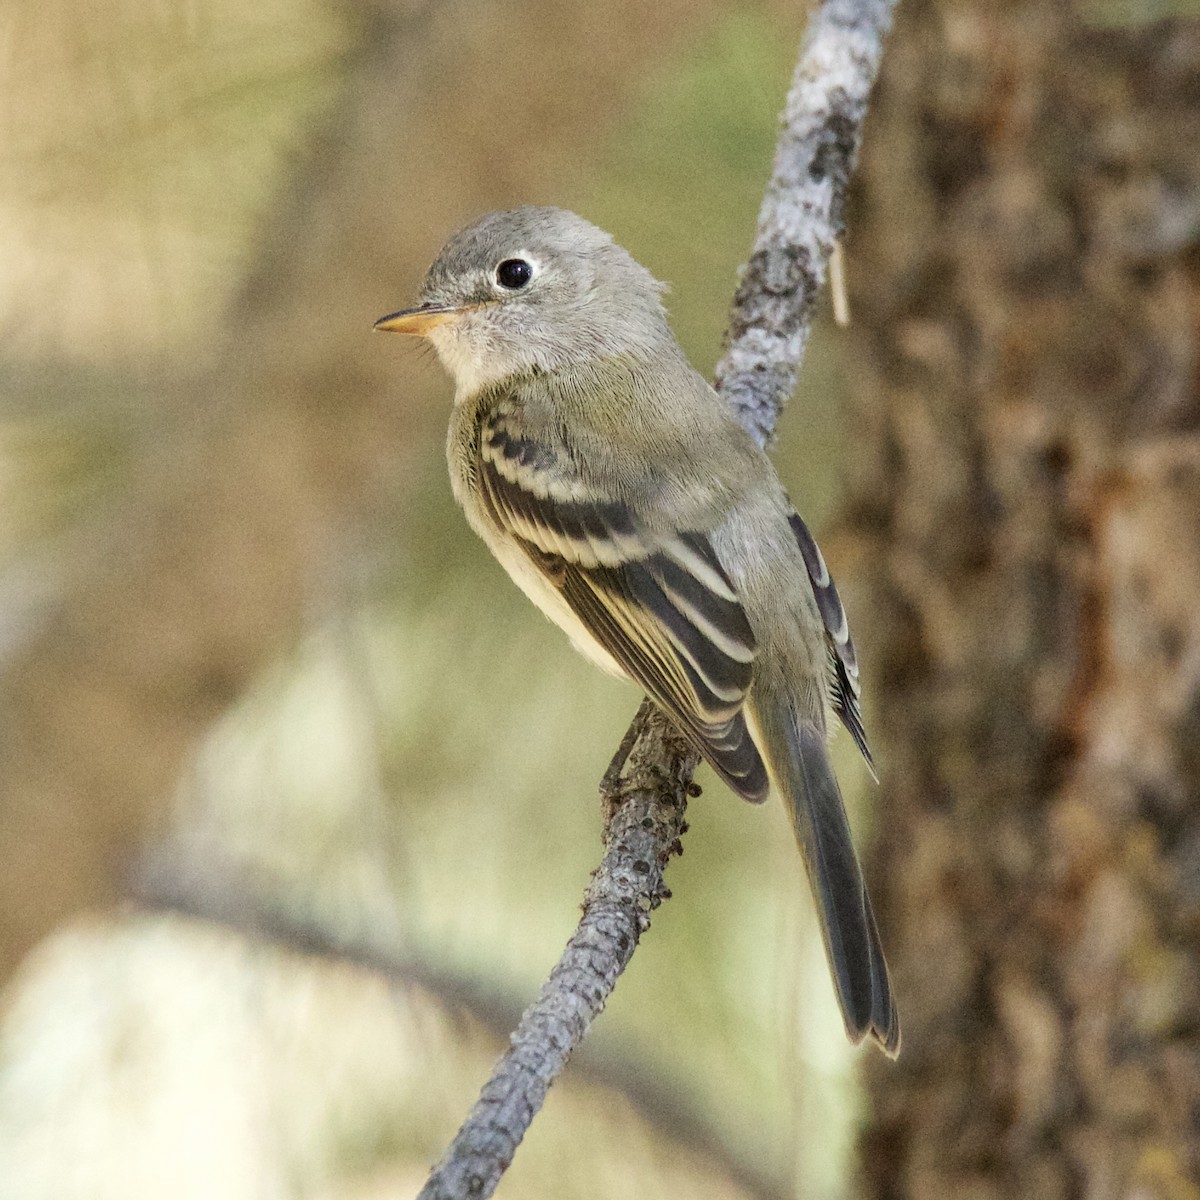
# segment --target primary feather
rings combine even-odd
[[[536,453],[519,433],[520,387],[479,415],[478,458],[473,471],[475,495],[499,537],[511,536],[551,587],[557,590],[590,636],[673,717],[722,777],[747,800],[765,800],[769,781],[739,712],[751,682],[757,642],[731,584],[705,535],[695,530],[664,535],[648,528],[628,504],[608,497],[586,500],[571,498],[583,492],[566,456],[560,459],[545,449]]]

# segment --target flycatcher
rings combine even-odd
[[[901,1032],[887,967],[826,744],[832,715],[839,717],[871,765],[861,714],[857,665],[844,611],[819,549],[785,495],[771,462],[708,383],[690,366],[669,328],[658,282],[608,235],[570,211],[530,206],[485,216],[449,240],[427,273],[418,307],[383,317],[374,328],[427,337],[457,385],[447,447],[453,490],[471,525],[517,584],[587,658],[643,687],[737,794],[760,803],[774,787],[790,813],[817,907],[832,976],[850,1039],[869,1035],[894,1056]]]

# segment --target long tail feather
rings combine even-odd
[[[761,695],[754,705],[754,722],[773,779],[789,811],[804,860],[820,919],[829,965],[848,1034],[855,1043],[870,1035],[891,1057],[898,1053],[900,1042],[899,1019],[873,913],[851,837],[847,818],[821,730],[812,720],[799,715],[788,701]]]

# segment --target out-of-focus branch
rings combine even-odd
[[[661,874],[683,831],[686,800],[697,758],[656,711],[644,702],[601,786],[605,809],[605,856],[585,896],[583,917],[562,958],[513,1035],[511,1048],[497,1065],[467,1119],[420,1194],[419,1200],[483,1200],[492,1193],[554,1080],[604,1004],[649,922],[649,915],[668,894]],[[755,437],[765,445],[794,386],[832,248],[841,232],[845,194],[857,152],[868,96],[879,67],[893,0],[826,0],[811,20],[789,94],[752,254],[735,294],[728,345],[716,373],[717,387]]]
[[[497,1039],[507,1039],[523,1012],[512,990],[445,964],[417,949],[407,948],[371,929],[355,931],[339,928],[278,901],[241,866],[201,860],[168,849],[151,857],[135,878],[132,899],[149,911],[172,913],[213,924],[296,953],[348,963],[377,974],[403,988],[416,989],[434,998],[447,1013],[463,1013]],[[589,1042],[577,1054],[574,1071],[580,1078],[620,1094],[647,1125],[693,1155],[702,1156],[752,1200],[782,1200],[791,1194],[787,1179],[763,1171],[759,1163],[751,1161],[696,1109],[683,1085],[662,1073],[655,1061],[638,1052]],[[650,795],[625,806],[625,819],[635,827],[629,832],[649,843],[656,835],[644,822],[676,821],[676,811],[662,812]],[[639,786],[629,770],[625,787]],[[661,785],[650,780],[650,793]],[[633,883],[623,885],[632,895]]]

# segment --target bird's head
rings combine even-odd
[[[456,381],[459,395],[471,394],[493,382],[532,371],[553,371],[601,358],[650,356],[675,347],[661,302],[662,286],[606,233],[568,210],[549,207],[525,207],[486,215],[449,239],[426,274],[418,306],[379,319],[374,329],[427,337]]]

